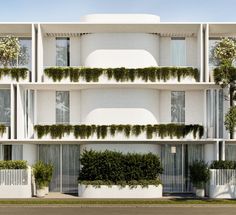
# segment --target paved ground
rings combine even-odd
[[[227,206],[213,205],[194,205],[186,206],[182,205],[174,206],[163,205],[159,206],[140,206],[142,207],[128,206],[70,206],[19,206],[0,205],[0,215],[61,215],[120,215],[179,215],[224,215],[236,215],[236,206],[232,206],[228,205]]]

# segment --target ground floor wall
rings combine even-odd
[[[12,145],[12,159],[20,159],[27,160],[29,165],[33,165],[38,160],[42,160],[45,162],[53,164],[54,168],[52,181],[49,188],[53,192],[62,192],[64,193],[77,192],[78,188],[77,178],[78,180],[80,165],[79,160],[84,150],[92,150],[101,151],[110,150],[125,153],[148,153],[150,152],[159,155],[164,171],[161,177],[163,185],[164,192],[192,192],[192,186],[189,180],[189,175],[188,166],[195,160],[204,160],[210,164],[213,160],[217,160],[219,157],[219,147],[217,142],[206,143],[200,142],[187,142],[182,143],[173,141],[174,142],[130,143],[125,142],[123,143],[106,143],[106,142],[82,144],[59,144],[61,143],[53,144],[34,144]],[[0,144],[0,154],[4,153],[4,144]],[[0,155],[0,159],[4,158]]]

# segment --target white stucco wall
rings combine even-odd
[[[54,124],[55,122],[56,109],[55,104],[55,91],[45,90],[41,90],[43,91],[37,91],[37,124]]]
[[[160,36],[150,34],[140,33],[97,33],[95,34],[88,34],[81,36],[81,62],[83,66],[90,67],[105,67],[103,68],[112,67],[123,67],[134,68],[154,66],[158,65],[157,58],[158,60],[158,37]]]
[[[154,124],[159,122],[159,94],[157,90],[145,89],[89,89],[81,91],[81,119],[82,123],[93,124]]]
[[[195,67],[200,68],[200,65],[198,65],[198,62],[197,39],[196,37],[186,37],[186,66]],[[160,61],[159,65],[162,66],[172,66],[171,51],[171,37],[160,37],[160,50],[159,48]]]
[[[28,164],[28,165],[32,166],[37,160],[37,153],[38,153],[37,149],[37,145],[35,144],[23,144],[23,160],[26,160]]]
[[[204,91],[194,90],[196,91],[185,91],[185,123],[188,124],[199,124],[203,125],[204,121]],[[163,123],[170,123],[171,121],[171,91],[162,90],[164,91],[160,91],[159,110],[160,110],[159,114],[160,122]]]
[[[43,39],[43,56],[44,68],[47,67],[56,66],[56,38],[54,37],[44,36]],[[79,36],[77,37],[70,37],[70,66],[80,66],[80,54],[81,56],[80,49],[80,38]]]
[[[203,125],[204,121],[204,91],[200,91],[197,90],[193,91],[186,91],[185,94],[185,120],[186,124],[199,124]]]
[[[37,92],[37,124],[55,124],[56,120],[56,99],[55,94],[56,96],[56,91],[52,90],[42,90]],[[80,91],[78,90],[74,90],[70,91],[70,97],[69,102],[70,100],[70,123],[73,124],[79,124],[81,119],[80,114],[81,107],[80,96]]]
[[[90,124],[146,124],[171,123],[171,91],[167,90],[141,89],[109,89],[97,89],[75,90],[70,91],[70,120],[71,124],[77,124],[81,123]],[[185,91],[185,120],[186,124],[204,124],[204,91],[197,90],[193,91]],[[42,90],[37,92],[37,124],[54,124],[56,115],[55,96],[56,91],[48,90]]]

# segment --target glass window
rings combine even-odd
[[[219,64],[218,60],[214,57],[214,50],[217,44],[220,40],[220,38],[209,38],[209,66],[211,67],[215,67],[219,65]]]
[[[20,55],[18,59],[18,66],[21,67],[25,67],[31,70],[31,38],[19,38],[20,46],[21,47],[20,51]]]
[[[56,38],[56,66],[70,66],[70,50],[69,52],[70,46],[70,38]]]
[[[10,117],[11,113],[10,104],[10,90],[6,89],[0,89],[0,124],[3,124],[7,126],[10,126]]]
[[[172,37],[171,40],[171,60],[172,66],[186,66],[186,41],[184,37]]]
[[[180,123],[184,123],[185,121],[185,92],[183,91],[172,91],[171,94],[171,122]]]
[[[69,117],[70,113],[69,96],[69,91],[56,91],[56,123],[58,124],[69,123],[70,121]]]

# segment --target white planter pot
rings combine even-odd
[[[49,192],[49,188],[50,187],[46,186],[42,189],[44,189],[45,195],[48,195]]]
[[[36,196],[40,198],[45,197],[45,189],[44,188],[40,189],[37,188],[36,191]]]
[[[131,188],[128,186],[122,187],[115,185],[110,186],[102,185],[99,187],[95,187],[91,185],[83,185],[79,184],[78,187],[78,195],[79,197],[88,198],[161,198],[163,190],[162,185],[157,186],[151,185],[147,187],[143,188],[139,185],[135,188]]]
[[[195,189],[196,197],[200,197],[201,198],[205,197],[205,190],[203,189],[197,188]]]

